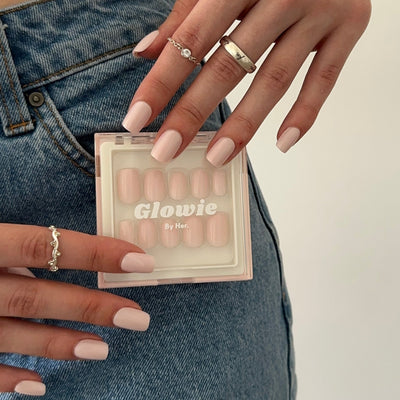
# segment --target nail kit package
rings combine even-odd
[[[244,150],[229,163],[221,168],[215,168],[205,158],[206,149],[215,132],[199,132],[190,145],[176,158],[167,164],[158,163],[150,154],[156,133],[142,133],[136,136],[118,133],[100,133],[95,135],[96,159],[97,220],[98,234],[122,239],[134,243],[155,258],[155,270],[150,273],[99,273],[98,283],[100,288],[199,282],[245,280],[252,278],[252,271],[246,155]]]

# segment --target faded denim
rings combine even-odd
[[[131,52],[137,42],[160,25],[168,15],[173,5],[173,0],[38,0],[20,6],[0,11],[0,222],[55,226],[94,234],[96,230],[94,179],[93,133],[99,131],[123,131],[121,123],[136,89],[154,62],[132,57]],[[53,361],[34,357],[0,354],[0,362],[37,370],[48,388],[44,399],[64,400],[77,399],[135,400],[224,399],[295,399],[296,386],[291,330],[291,310],[284,280],[277,235],[250,165],[250,197],[254,279],[246,282],[171,285],[154,287],[115,289],[109,291],[136,300],[152,317],[148,332],[134,332],[60,321],[46,321],[52,324],[91,331],[100,335],[110,346],[110,355],[106,361]],[[38,277],[56,279],[96,288],[96,274],[82,271],[60,271],[56,274],[35,270]],[[217,130],[230,111],[224,102],[210,117],[202,129]],[[149,127],[149,131],[157,130],[168,112],[198,71],[198,66],[192,77],[184,84],[170,104]],[[35,91],[43,96],[43,105],[27,98]],[[0,394],[2,400],[26,398],[16,394]]]

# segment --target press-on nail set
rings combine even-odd
[[[95,135],[96,165],[97,215],[98,234],[122,239],[136,244],[155,258],[155,270],[150,273],[99,273],[98,283],[100,288],[182,283],[241,280],[252,279],[252,269],[246,155],[244,150],[229,163],[221,168],[215,168],[205,159],[205,151],[215,132],[199,132],[190,145],[176,158],[167,164],[156,161],[150,154],[156,133],[141,133],[135,136],[122,133],[99,133]]]

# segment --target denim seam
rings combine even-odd
[[[8,123],[8,128],[9,126],[12,131],[14,130],[10,127],[12,126],[11,124],[12,118],[10,112],[8,108],[7,102],[6,102],[3,90],[1,85],[0,84],[0,89],[1,97],[4,108],[6,112]]]
[[[23,121],[24,119],[20,104],[15,88],[14,84],[9,67],[8,62],[3,44],[0,41],[0,49],[2,57],[4,61],[4,63],[9,81],[10,87],[12,91],[15,102],[17,106],[18,112],[20,117],[20,121]],[[10,124],[10,128],[14,133],[14,129],[11,127],[15,125]],[[25,133],[26,131],[26,127],[27,123],[25,126]]]
[[[109,51],[82,62],[69,66],[63,69],[46,76],[35,81],[22,85],[23,90],[24,89],[30,86],[36,85],[36,84],[44,82],[54,77],[70,71],[77,68],[84,66],[102,59],[106,57],[119,52],[125,50],[135,47],[137,43],[131,43],[131,44]]]
[[[257,193],[256,186],[254,182],[251,174],[249,174],[250,181],[251,183],[259,211],[262,218],[266,227],[270,234],[273,241],[279,265],[279,271],[281,283],[282,288],[283,289],[282,262],[280,254],[278,250],[279,247],[276,239],[275,234],[271,228],[266,217],[265,217],[263,208],[259,200]],[[283,312],[287,330],[288,337],[287,341],[288,349],[287,361],[289,382],[289,396],[291,397],[293,383],[292,381],[291,358],[291,341],[289,336],[291,330],[284,304],[282,304]],[[285,291],[282,290],[282,299],[283,301]]]
[[[60,151],[73,165],[79,169],[86,175],[92,178],[95,176],[95,175],[87,171],[79,165],[76,161],[71,158],[68,154],[60,145],[56,139],[52,134],[49,128],[42,117],[37,108],[34,108],[34,110],[49,136],[56,146]]]
[[[19,11],[24,10],[33,6],[44,3],[53,1],[55,0],[37,0],[37,1],[15,7],[2,11],[0,11],[0,16],[13,13]]]
[[[65,136],[69,142],[74,148],[77,151],[88,161],[93,164],[93,160],[92,160],[83,152],[76,145],[70,138],[65,129],[62,125],[60,119],[55,112],[54,108],[51,104],[50,105],[46,99],[45,103],[55,119],[57,124],[62,131],[66,134]]]

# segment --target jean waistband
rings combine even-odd
[[[138,41],[161,24],[168,15],[173,5],[174,0],[36,0],[0,11],[0,116],[5,134],[11,136],[29,131],[33,126],[26,103],[24,93],[42,85],[61,79],[66,76],[116,56],[130,52]]]

